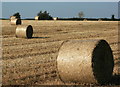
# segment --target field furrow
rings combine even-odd
[[[33,26],[34,30],[33,38],[29,39],[21,38],[16,38],[15,35],[15,30],[17,26],[15,25],[10,25],[10,24],[9,20],[2,20],[2,45],[2,49],[3,73],[2,71],[3,77],[3,84],[8,85],[40,85],[45,84],[43,85],[50,84],[60,84],[64,85],[64,83],[60,80],[57,68],[57,57],[59,52],[59,48],[60,48],[62,43],[67,40],[74,40],[74,39],[78,40],[101,39],[105,39],[109,44],[113,52],[113,54],[115,65],[114,70],[114,74],[119,75],[120,73],[117,68],[120,68],[120,50],[118,47],[119,44],[120,46],[120,42],[118,40],[118,22],[103,21],[99,22],[91,21],[84,22],[78,21],[46,21],[22,20],[23,24],[24,25],[28,25],[28,24]],[[68,84],[72,84],[74,83],[70,83]]]

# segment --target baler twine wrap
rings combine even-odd
[[[11,25],[21,25],[21,19],[11,19],[10,21]]]
[[[19,25],[16,29],[16,37],[23,38],[32,38],[33,32],[33,27],[30,25],[21,25],[23,26]]]
[[[111,81],[113,71],[114,63],[112,51],[108,43],[104,40],[69,40],[71,41],[67,41],[63,42],[63,43],[60,49],[59,48],[59,53],[57,59],[57,66],[60,78],[63,82],[70,82],[87,83],[104,84],[109,83],[110,79]]]

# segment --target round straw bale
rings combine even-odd
[[[60,49],[59,48],[59,53],[57,59],[57,66],[59,74],[60,77],[63,82],[70,82],[87,83],[104,84],[109,83],[109,82],[111,79],[113,71],[114,63],[112,51],[108,43],[104,40],[71,40],[72,41],[67,41],[63,42],[63,43]]]
[[[87,21],[87,19],[82,20],[85,21]]]
[[[98,19],[98,21],[102,21],[102,19]]]
[[[16,16],[10,16],[10,20],[15,19],[16,19]]]
[[[10,23],[11,21],[11,25],[21,25],[21,19],[11,19]]]
[[[58,20],[58,17],[56,17],[52,19],[57,20]]]
[[[41,18],[39,16],[35,16],[35,20],[39,20]]]
[[[33,32],[33,27],[31,25],[25,26],[27,25],[22,26],[24,25],[21,26],[21,25],[17,27],[16,30],[16,37],[23,38],[32,38]]]

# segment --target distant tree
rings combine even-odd
[[[78,13],[79,18],[83,18],[84,16],[84,15],[83,11],[82,11]]]
[[[42,14],[42,11],[41,11],[36,15],[39,16]]]
[[[45,14],[50,14],[46,12],[48,11],[44,11]]]
[[[20,20],[21,16],[19,13],[19,12],[16,13],[12,15],[17,17],[15,18],[19,18]]]
[[[112,20],[116,19],[113,17],[116,15],[113,14],[111,18]]]
[[[53,19],[51,15],[50,17],[50,14],[46,11],[43,12],[41,11],[36,15],[39,16],[40,21],[41,20],[52,20]]]

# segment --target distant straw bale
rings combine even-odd
[[[21,25],[21,19],[11,19],[10,21],[11,25]]]
[[[82,20],[85,21],[87,21],[87,19]]]
[[[35,16],[35,20],[39,20],[41,18],[39,16]]]
[[[102,19],[98,19],[98,21],[102,21]]]
[[[57,20],[58,20],[58,17],[56,17],[52,19]]]
[[[33,32],[33,27],[31,25],[25,26],[27,25],[21,25],[17,27],[16,30],[16,37],[19,38],[32,38]]]
[[[10,20],[17,19],[16,16],[10,16]]]

